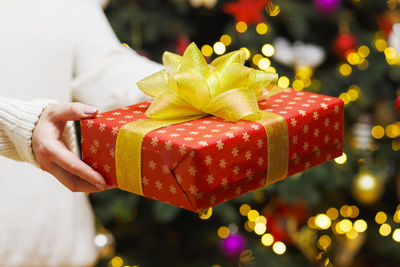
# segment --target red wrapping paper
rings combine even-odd
[[[263,125],[252,121],[229,122],[213,116],[209,116],[196,120],[168,126],[152,131],[145,136],[142,147],[142,183],[144,196],[194,211],[200,211],[269,184],[265,177],[268,164],[266,155],[267,139]],[[288,177],[342,155],[343,131],[343,102],[338,98],[291,90],[287,90],[259,102],[260,109],[279,114],[287,121],[289,137],[289,159]],[[144,114],[151,101],[138,104],[99,114],[95,119],[81,120],[82,146],[82,159],[103,175],[109,185],[117,185],[115,165],[115,147],[118,131],[126,123],[147,118]]]

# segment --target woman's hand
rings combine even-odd
[[[32,143],[33,151],[37,161],[42,169],[48,172],[54,176],[65,186],[73,192],[98,192],[108,188],[104,179],[101,174],[97,172],[78,158],[75,154],[68,150],[61,138],[67,121],[78,120],[93,117],[99,112],[96,108],[79,103],[70,103],[68,104],[54,104],[50,105],[44,110],[39,119],[33,132],[32,139]]]

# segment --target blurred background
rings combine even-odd
[[[118,190],[114,190],[91,195],[99,228],[95,241],[103,254],[98,266],[200,266],[221,267],[232,266],[400,266],[400,99],[400,1],[394,0],[207,0],[111,0],[105,11],[120,40],[150,59],[160,62],[162,53],[166,50],[181,54],[189,43],[194,41],[208,60],[237,49],[245,49],[247,56],[246,65],[259,69],[276,71],[279,75],[278,85],[342,98],[345,104],[345,142],[343,155],[330,162],[215,207],[201,215]]]

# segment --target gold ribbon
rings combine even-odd
[[[132,122],[122,126],[117,136],[116,147],[116,165],[118,186],[123,189],[143,196],[141,177],[141,154],[143,137],[149,132],[165,126],[199,118],[211,114],[224,119],[235,122],[242,119],[258,122],[264,126],[267,136],[267,154],[268,166],[266,184],[282,179],[287,176],[288,162],[288,128],[284,118],[276,114],[260,110],[258,106],[258,101],[280,92],[285,89],[274,86],[277,76],[275,73],[257,70],[244,66],[245,54],[241,49],[217,58],[208,66],[204,58],[196,45],[193,43],[188,46],[183,56],[167,52],[163,56],[163,62],[165,69],[150,76],[138,82],[139,88],[145,93],[156,98],[145,113],[148,119]]]

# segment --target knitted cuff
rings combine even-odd
[[[14,144],[18,153],[22,160],[33,164],[39,166],[35,158],[32,147],[32,134],[38,120],[43,111],[49,104],[53,104],[58,102],[51,100],[45,100],[40,99],[22,103],[24,106],[18,106],[17,118],[11,132],[10,138]]]

